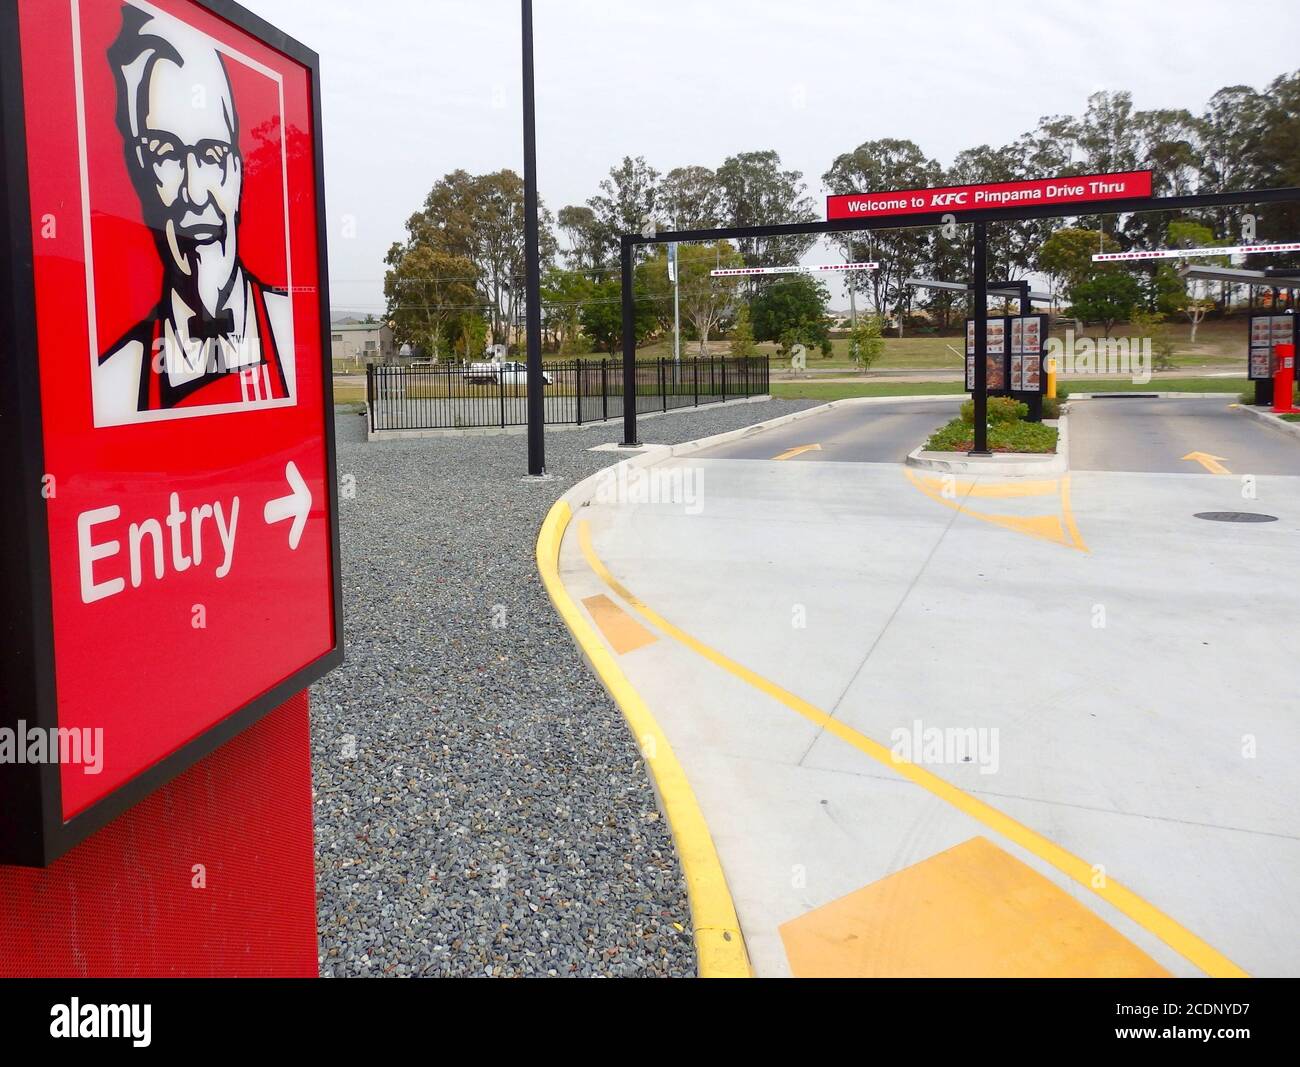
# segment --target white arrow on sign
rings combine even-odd
[[[297,549],[313,502],[311,494],[295,463],[291,461],[286,464],[285,477],[292,491],[290,495],[268,501],[264,507],[264,520],[269,525],[291,518],[293,522],[289,532],[289,545],[292,551]]]

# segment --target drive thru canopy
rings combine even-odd
[[[638,444],[636,422],[634,251],[640,245],[823,234],[932,226],[959,222],[971,226],[973,247],[971,286],[975,335],[974,384],[974,454],[987,454],[987,338],[988,300],[987,233],[989,224],[1044,218],[1144,212],[1180,212],[1215,207],[1300,201],[1300,188],[1288,187],[1162,197],[1150,196],[1150,171],[1107,175],[1088,175],[989,185],[828,197],[828,219],[817,222],[624,234],[621,238],[622,324],[624,375],[624,446]],[[868,205],[855,211],[851,205],[855,199]],[[901,205],[883,211],[881,204]]]

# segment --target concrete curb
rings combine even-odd
[[[393,440],[475,436],[521,435],[527,432],[527,425],[472,427],[459,427],[371,431],[369,427],[368,412],[363,409],[362,414],[367,416],[366,442],[371,443]],[[713,404],[639,413],[637,417],[638,424],[643,420],[674,414],[714,409],[768,401],[773,399],[768,393],[749,397],[742,397]],[[590,421],[585,423],[552,423],[545,426],[546,433],[582,430],[598,426],[616,426],[621,424],[622,416],[617,416],[607,419]]]
[[[1058,436],[1057,451],[1054,455],[1024,454],[996,454],[991,457],[972,457],[957,453],[925,451],[923,446],[913,450],[906,459],[907,466],[956,474],[973,475],[992,475],[1014,477],[1033,477],[1064,474],[1069,470],[1068,416],[1063,413],[1057,421]]]
[[[599,477],[599,472],[571,488],[552,506],[541,526],[536,546],[536,560],[540,576],[554,606],[588,664],[623,715],[628,728],[642,752],[661,807],[668,822],[685,879],[697,954],[697,974],[703,978],[750,978],[753,973],[734,904],[712,836],[691,785],[662,728],[569,593],[559,573],[560,548],[574,511],[573,500],[590,498],[582,488]]]
[[[1245,405],[1237,404],[1234,409],[1276,430],[1289,436],[1300,437],[1300,422],[1289,422],[1284,420],[1270,411]]]
[[[1236,399],[1240,394],[1236,392],[1150,392],[1112,392],[1096,393],[1086,392],[1076,393],[1071,390],[1065,402],[1105,399],[1148,399],[1152,398],[1167,399]]]

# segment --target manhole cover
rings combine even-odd
[[[1210,521],[1244,523],[1256,523],[1277,521],[1277,517],[1261,513],[1233,512],[1212,512],[1196,513],[1194,517]]]

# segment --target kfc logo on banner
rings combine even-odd
[[[115,87],[115,130],[81,129],[84,209],[90,239],[85,278],[90,311],[95,424],[101,426],[294,404],[295,394],[293,323],[282,91],[277,73],[149,4],[132,0],[122,6],[120,31],[105,55],[81,48],[78,93],[85,94],[89,66],[107,63]],[[124,236],[120,221],[98,211],[97,195],[122,177],[105,172],[104,159],[120,159],[139,204],[139,221],[156,250],[160,277],[156,290],[124,288],[115,273]],[[273,229],[254,240],[242,206],[253,197],[280,209],[280,216],[265,210],[257,225]],[[123,331],[106,335],[102,331],[145,297],[150,306]],[[103,142],[116,133],[119,152],[106,154]]]

